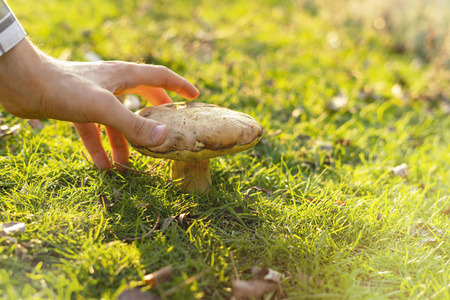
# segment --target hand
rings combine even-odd
[[[112,150],[113,160],[127,165],[129,153],[127,140],[145,146],[156,146],[162,144],[168,135],[166,125],[136,115],[122,105],[115,95],[128,93],[140,95],[154,105],[173,102],[165,90],[172,91],[189,100],[197,98],[199,94],[198,90],[185,79],[165,67],[121,62],[102,62],[88,63],[59,61],[44,54],[35,48],[26,38],[0,58],[0,103],[8,112],[22,118],[36,119],[49,118],[74,122],[75,127],[84,145],[97,167],[102,170],[112,167],[100,140],[100,131],[96,123],[104,124]]]

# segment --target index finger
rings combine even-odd
[[[173,71],[164,66],[155,65],[133,64],[129,64],[133,67],[130,73],[129,71],[129,76],[125,76],[127,81],[123,92],[126,92],[140,86],[158,87],[170,91],[172,91],[189,100],[195,99],[199,96],[199,92],[197,88],[187,80]]]

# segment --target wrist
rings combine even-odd
[[[41,69],[44,55],[37,50],[27,38],[23,38],[22,40],[2,56],[0,56],[0,104],[10,113],[19,117],[26,118],[36,118],[36,108],[32,107],[36,105],[35,99],[39,99],[41,92],[40,90],[42,73]]]

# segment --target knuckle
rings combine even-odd
[[[139,117],[135,119],[133,130],[133,131],[137,138],[138,137],[143,136],[141,135],[145,134],[146,128],[146,121],[144,118],[140,117]]]
[[[162,87],[164,87],[168,85],[169,79],[172,75],[173,74],[171,70],[167,67],[166,66],[158,65],[159,66],[155,66],[156,70],[156,71],[159,75],[160,80],[158,85]]]

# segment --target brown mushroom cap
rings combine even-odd
[[[155,147],[144,147],[132,144],[133,148],[142,154],[154,157],[190,162],[203,160],[219,156],[231,154],[245,150],[252,147],[260,141],[263,131],[261,126],[253,118],[248,115],[215,105],[197,102],[180,102],[148,107],[141,110],[138,115],[166,124],[168,131],[167,139],[162,145]]]

